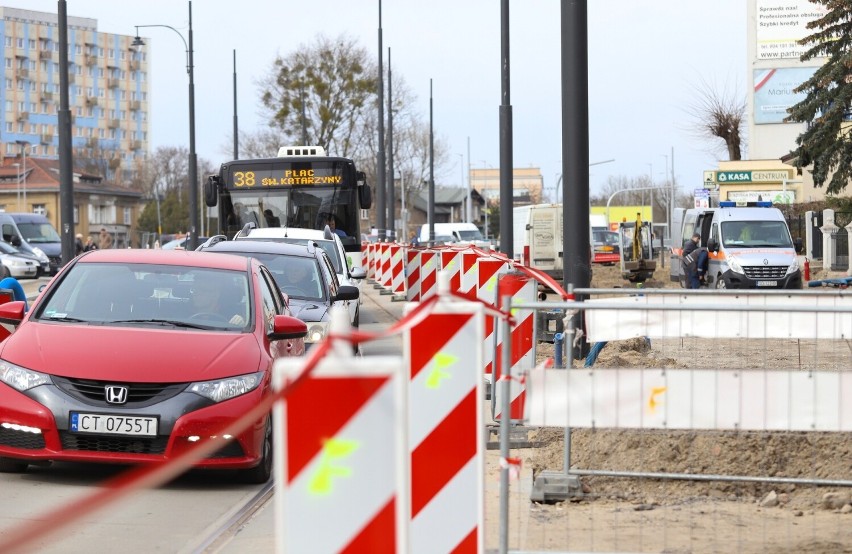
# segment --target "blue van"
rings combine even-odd
[[[44,215],[32,213],[1,213],[0,218],[0,230],[3,240],[22,251],[30,253],[40,260],[39,275],[55,275],[61,267],[61,237],[51,223]]]

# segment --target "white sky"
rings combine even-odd
[[[616,161],[591,167],[591,195],[611,176],[652,176],[662,184],[674,148],[674,173],[682,192],[701,185],[703,169],[714,169],[722,152],[711,143],[697,139],[687,123],[696,88],[702,80],[745,99],[746,55],[746,3],[742,0],[588,0],[590,162]],[[433,84],[433,131],[450,145],[450,163],[435,177],[438,185],[458,185],[462,175],[460,153],[468,164],[468,138],[472,167],[499,167],[500,47],[500,0],[386,0],[382,1],[383,61],[387,70],[387,49],[391,47],[393,75],[403,77],[422,105],[423,119],[428,122],[430,78]],[[242,132],[259,129],[257,79],[267,73],[276,54],[286,55],[321,34],[332,38],[346,32],[372,52],[378,52],[378,1],[350,0],[275,1],[271,0],[197,0],[192,4],[197,155],[217,164],[231,158],[233,118],[233,53],[236,49],[239,125]],[[551,192],[561,171],[560,1],[556,0],[527,0],[510,2],[511,97],[515,167],[540,166],[546,191]],[[188,144],[188,82],[183,41],[167,28],[146,28],[139,33],[150,40],[150,140],[152,147]],[[97,19],[99,32],[135,35],[135,25],[158,24],[174,26],[188,40],[188,3],[177,0],[67,0],[67,15]],[[0,0],[0,5],[57,13],[57,0]]]

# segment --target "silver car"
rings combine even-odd
[[[24,278],[37,278],[40,264],[39,260],[34,256],[19,250],[7,243],[0,241],[0,263],[2,267],[0,270],[0,278],[13,277],[17,279]]]

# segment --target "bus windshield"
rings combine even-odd
[[[231,238],[249,223],[257,227],[291,227],[323,230],[327,226],[340,237],[346,251],[360,250],[360,210],[369,208],[370,193],[359,174],[350,158],[316,156],[294,156],[253,160],[237,160],[223,164],[207,199],[208,206],[218,205],[219,232]]]

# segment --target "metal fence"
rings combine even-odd
[[[510,487],[509,548],[525,551],[688,552],[839,552],[852,543],[852,493],[848,431],[852,430],[852,294],[820,291],[709,291],[649,290],[590,289],[574,291],[591,299],[583,303],[512,303],[513,309],[584,311],[584,339],[592,341],[591,355],[567,370],[535,369],[527,379],[529,433],[537,448],[514,453],[527,464]],[[539,343],[538,359],[552,355],[551,345]]]

